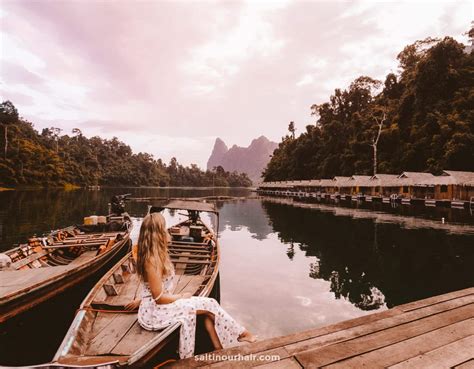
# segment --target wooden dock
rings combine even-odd
[[[239,346],[209,353],[205,361],[197,357],[177,361],[166,366],[170,368],[191,368],[195,367],[218,368],[240,368],[257,367],[261,369],[338,368],[431,368],[452,368],[461,369],[474,368],[474,287],[398,306],[388,310],[328,326]],[[222,360],[233,356],[236,361]]]

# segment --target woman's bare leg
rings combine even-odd
[[[214,349],[218,350],[223,348],[218,337],[217,333],[215,329],[214,320],[214,315],[208,311],[204,310],[197,310],[196,314],[199,315],[204,315],[204,325],[208,333],[212,343],[214,347]]]

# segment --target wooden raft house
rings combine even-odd
[[[405,304],[382,312],[370,314],[354,319],[323,327],[265,340],[213,352],[207,356],[203,355],[175,362],[165,367],[178,369],[204,367],[209,369],[228,368],[285,369],[317,368],[346,369],[373,368],[410,369],[435,369],[448,368],[463,369],[474,368],[474,288],[466,289]]]
[[[404,204],[417,204],[431,206],[444,206],[474,208],[474,172],[444,170],[441,175],[436,176],[430,173],[412,172],[404,172],[398,175],[394,174],[377,174],[372,176],[356,175],[349,177],[343,177],[337,176],[331,179],[315,179],[311,180],[262,182],[257,189],[257,193],[263,195],[292,197],[296,199],[311,201],[325,198],[364,201],[396,202]]]

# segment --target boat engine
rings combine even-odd
[[[121,195],[116,195],[112,197],[111,202],[111,213],[119,216],[120,215],[125,212],[125,201],[127,197],[131,195],[132,194],[125,194]]]

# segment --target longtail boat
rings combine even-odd
[[[76,285],[99,270],[125,247],[130,245],[130,234],[132,227],[132,222],[129,215],[120,211],[106,216],[93,218],[104,218],[103,222],[96,224],[77,225],[53,231],[43,237],[31,237],[26,244],[22,244],[1,254],[0,255],[0,323],[5,321],[29,309]],[[121,202],[124,198],[118,197],[117,201]],[[119,205],[118,210],[124,209]]]
[[[173,335],[179,333],[179,323],[172,325],[162,330],[148,331],[142,328],[137,321],[137,312],[130,312],[125,309],[126,304],[140,297],[142,285],[136,271],[136,260],[133,251],[123,258],[107,273],[99,281],[82,303],[71,326],[53,360],[53,364],[71,367],[110,367],[133,366],[139,367],[148,366],[162,349],[170,342]],[[216,234],[201,220],[200,212],[218,214],[214,206],[208,203],[175,200],[161,207],[151,208],[149,212],[160,211],[164,209],[187,210],[187,219],[169,228],[171,239],[169,246],[169,253],[176,272],[174,293],[188,292],[196,296],[211,296],[218,275],[219,249]]]

